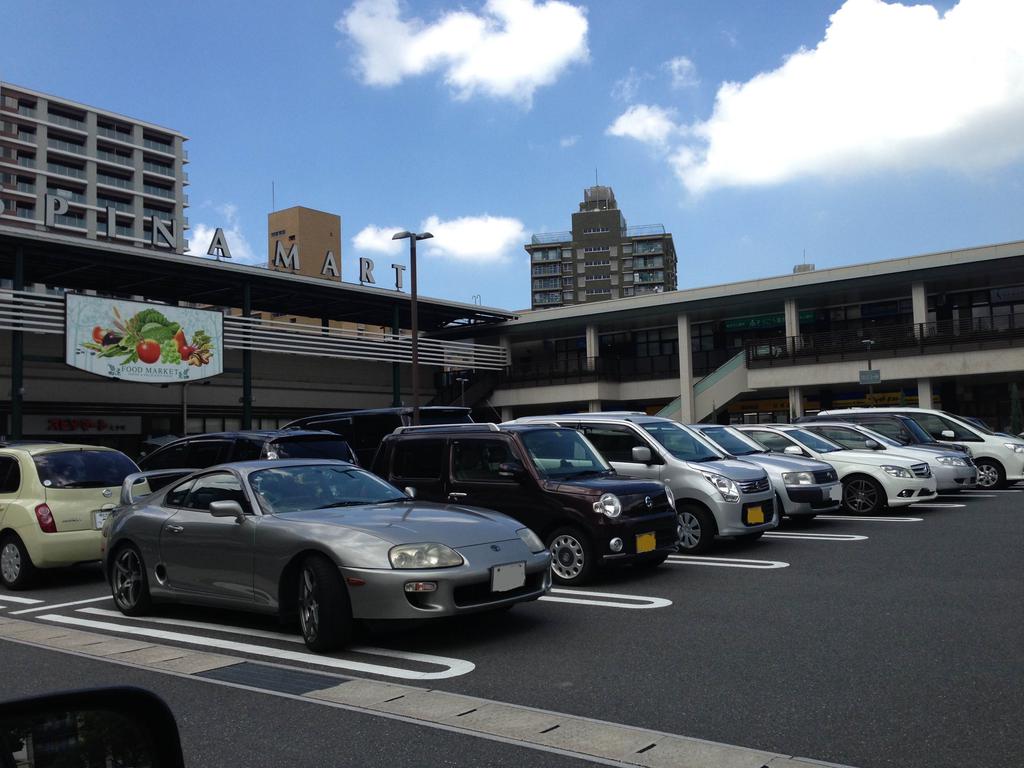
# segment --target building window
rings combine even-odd
[[[652,357],[678,354],[678,328],[661,328],[634,332],[635,353],[637,357]]]
[[[585,281],[610,280],[610,273],[598,273],[596,274],[589,274],[585,275]]]
[[[589,296],[593,296],[610,295],[611,293],[610,288],[589,288],[585,290],[585,295]]]
[[[591,267],[610,266],[610,260],[605,259],[603,260],[588,260],[584,263],[586,267]]]
[[[584,234],[592,234],[607,233],[611,230],[607,227],[588,227],[581,232]]]
[[[584,248],[584,253],[608,252],[610,247],[606,245],[604,246],[588,246]]]

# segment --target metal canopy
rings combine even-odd
[[[252,310],[391,327],[397,310],[399,327],[408,328],[411,322],[409,295],[397,291],[336,282],[263,268],[110,243],[101,243],[77,237],[0,225],[0,276],[13,276],[15,251],[18,244],[24,248],[25,283],[39,283],[74,290],[90,290],[119,295],[141,295],[149,299],[168,302],[184,301],[236,308],[243,307],[244,285],[249,284]],[[514,319],[515,313],[481,306],[420,297],[418,309],[419,326],[425,330],[484,325]]]

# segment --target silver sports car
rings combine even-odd
[[[530,529],[502,514],[483,509],[419,502],[367,471],[343,462],[318,460],[265,460],[223,465],[196,472],[136,501],[131,494],[147,473],[126,477],[122,504],[105,526],[104,569],[118,608],[127,615],[144,614],[154,601],[173,601],[276,614],[289,621],[297,614],[306,646],[319,652],[340,648],[352,639],[353,619],[401,619],[434,617],[504,607],[538,598],[550,589],[550,557],[543,543]]]

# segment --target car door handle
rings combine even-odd
[[[167,525],[166,528],[168,532],[173,533],[180,533],[184,531],[184,527],[179,525]]]
[[[461,499],[466,497],[468,494],[464,492],[450,492],[448,495],[448,500],[451,502],[457,502]]]

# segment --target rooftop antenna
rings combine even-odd
[[[598,175],[598,170],[596,166],[595,168],[595,186],[599,186]]]

